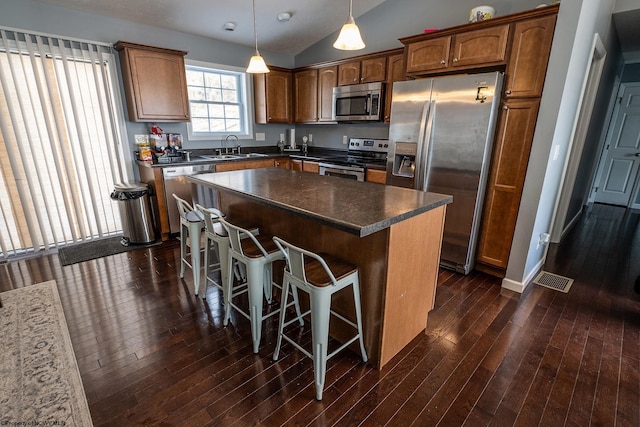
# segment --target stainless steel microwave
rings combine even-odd
[[[336,121],[380,121],[382,118],[382,101],[383,83],[378,82],[334,87],[333,92],[333,98],[332,119]]]

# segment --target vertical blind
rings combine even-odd
[[[0,259],[37,252],[122,231],[117,206],[109,197],[114,183],[126,180],[121,147],[121,129],[118,118],[119,105],[116,101],[114,55],[111,47],[91,42],[76,41],[0,28]]]

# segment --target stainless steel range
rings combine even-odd
[[[365,171],[367,167],[382,169],[386,167],[388,147],[388,139],[349,138],[349,149],[346,156],[330,158],[325,160],[319,164],[319,175],[328,175],[361,181],[365,180]]]

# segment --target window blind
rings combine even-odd
[[[110,46],[84,41],[79,41],[0,28],[0,256],[4,259],[117,233],[121,228],[117,205],[109,198],[115,182],[127,180],[122,149],[122,131],[118,119],[120,105],[117,90],[114,54]]]

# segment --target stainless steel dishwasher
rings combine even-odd
[[[176,202],[172,195],[173,193],[192,204],[200,201],[197,195],[193,194],[192,185],[187,179],[188,176],[200,173],[213,172],[215,168],[214,164],[198,164],[200,165],[178,166],[163,167],[163,176],[167,209],[168,213],[170,229],[170,233],[180,233],[180,220]]]

